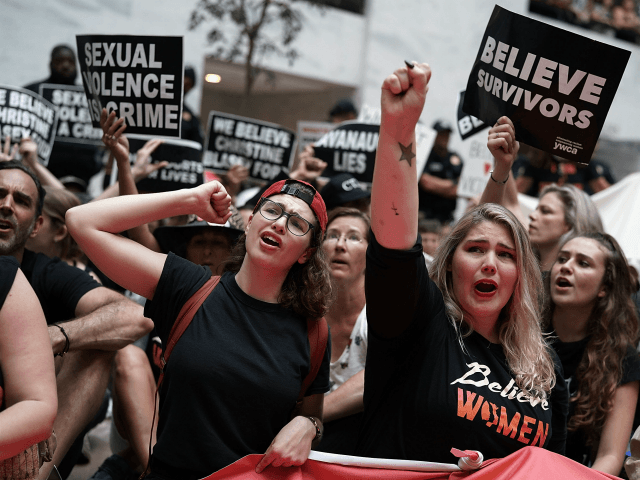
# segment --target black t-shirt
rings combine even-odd
[[[563,342],[557,339],[554,341],[553,346],[557,353],[563,365],[565,381],[569,390],[570,397],[573,398],[577,393],[579,385],[579,379],[576,378],[576,371],[583,357],[586,348],[591,337],[588,337],[578,342]],[[590,450],[586,443],[586,438],[582,430],[568,432],[567,439],[566,456],[576,461],[585,465],[590,465]],[[640,357],[634,347],[628,346],[625,358],[623,360],[623,371],[620,385],[640,380]],[[575,408],[575,402],[570,402],[568,422],[573,415]]]
[[[455,198],[447,198],[431,193],[425,191],[419,188],[419,209],[425,213],[426,218],[435,218],[443,222],[451,220],[456,207],[457,202]],[[448,179],[457,182],[461,174],[463,163],[462,161],[456,165],[451,162],[452,155],[461,158],[453,152],[449,152],[444,156],[440,156],[433,149],[430,153],[422,173],[444,179]]]
[[[13,285],[19,265],[18,261],[13,256],[0,256],[0,311]],[[1,367],[0,370],[0,411],[4,409],[3,377]]]
[[[157,443],[153,451],[152,471],[171,478],[192,479],[205,477],[248,454],[264,453],[280,429],[288,423],[303,381],[310,367],[310,358],[306,319],[279,305],[262,302],[251,297],[240,289],[233,274],[226,273],[195,315],[191,323],[176,345],[168,362],[161,392]],[[145,315],[153,320],[162,342],[166,345],[170,330],[182,306],[212,275],[207,267],[198,266],[170,253],[167,259],[152,301],[146,302]],[[306,395],[323,393],[329,390],[329,374],[330,352],[328,347],[318,374]]]
[[[373,235],[367,251],[366,280],[365,286],[369,327],[369,344],[365,372],[364,415],[356,454],[364,456],[455,463],[456,459],[450,452],[451,448],[478,450],[487,458],[502,458],[527,445],[537,445],[563,454],[566,435],[567,393],[559,362],[555,363],[558,382],[546,401],[530,400],[517,388],[500,345],[491,343],[475,332],[464,338],[462,347],[452,324],[446,315],[443,296],[435,284],[429,279],[419,239],[412,249],[406,251],[390,250],[379,245]]]
[[[22,270],[35,292],[42,306],[48,325],[75,318],[76,305],[84,295],[90,291],[101,286],[93,277],[85,271],[70,265],[56,257],[50,258],[43,254],[25,250],[21,266]]]

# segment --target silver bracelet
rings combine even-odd
[[[492,174],[493,174],[493,170],[490,171],[490,179],[496,183],[503,185],[507,183],[509,178],[510,170],[505,180],[503,181],[499,181],[494,178]]]

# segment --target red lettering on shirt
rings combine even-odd
[[[538,441],[538,444],[541,448],[544,444],[548,433],[548,429],[549,425],[541,421],[538,421],[538,426],[536,434],[531,445],[534,446],[536,445],[536,441]]]
[[[458,416],[471,420],[475,420],[474,419],[484,400],[483,396],[479,395],[475,405],[473,405],[473,401],[476,396],[476,393],[467,391],[467,399],[465,403],[464,398],[464,393],[465,391],[458,387],[458,408],[457,412]]]
[[[497,430],[497,434],[502,432],[504,436],[510,436],[511,439],[515,438],[518,429],[518,425],[520,421],[521,414],[517,411],[509,423],[507,413],[505,407],[501,407],[500,420]]]
[[[529,428],[529,424],[536,422],[536,419],[525,415],[523,421],[518,439],[521,442],[525,444],[529,444],[530,440],[525,437],[525,434],[528,434],[532,432],[532,428]]]

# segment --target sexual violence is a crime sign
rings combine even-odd
[[[99,127],[100,111],[105,107],[109,112],[115,111],[118,117],[124,118],[127,125],[127,133],[134,134],[151,135],[155,137],[180,137],[183,90],[183,37],[111,35],[78,35],[76,39],[82,80],[88,101],[90,115],[94,127]]]
[[[514,122],[517,140],[569,160],[584,163],[589,162],[628,61],[631,52],[510,12],[496,5],[485,32],[467,85],[463,110],[492,126],[500,116],[507,115]]]
[[[210,112],[203,161],[205,168],[221,174],[225,173],[234,165],[242,165],[248,168],[250,177],[255,180],[270,182],[283,171],[287,172],[291,165],[293,149],[296,137],[294,132],[278,125],[264,121],[213,111]]]
[[[50,84],[40,84],[40,95],[54,105],[58,112],[59,121],[55,141],[62,142],[102,145],[102,130],[93,126],[86,95],[82,86]]]
[[[11,143],[18,143],[23,138],[29,137],[38,145],[38,157],[46,165],[49,159],[55,137],[58,117],[56,108],[50,102],[33,92],[22,88],[0,85],[0,135],[3,141],[6,136],[11,137]]]

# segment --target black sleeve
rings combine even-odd
[[[552,435],[547,448],[551,451],[563,455],[565,454],[567,434],[567,420],[569,408],[569,393],[564,378],[564,374],[560,360],[554,349],[549,348],[551,354],[554,362],[554,367],[556,378],[556,383],[551,392],[550,404],[552,411],[552,420],[551,425],[552,431]]]
[[[189,299],[211,276],[210,268],[196,265],[170,252],[165,262],[161,276],[155,291],[153,299],[146,302],[144,313],[146,317],[153,320],[158,335],[165,345],[170,331],[182,307]]]
[[[0,309],[1,309],[7,296],[12,288],[19,265],[18,261],[13,256],[0,256]]]
[[[640,380],[640,357],[638,351],[634,347],[630,345],[627,349],[626,355],[623,362],[623,373],[622,378],[620,383],[621,385],[635,381]]]
[[[38,255],[35,268],[31,279],[31,283],[42,305],[48,324],[59,322],[75,318],[77,304],[83,296],[92,290],[101,286],[92,276],[85,271],[72,266],[57,258],[50,259],[43,255]]]
[[[388,339],[400,336],[421,314],[424,319],[429,319],[437,308],[432,308],[431,304],[436,298],[437,288],[429,278],[423,255],[420,237],[412,248],[404,251],[387,249],[380,245],[371,230],[370,236],[371,240],[367,250],[367,259],[365,275],[365,290],[367,305],[367,319],[370,331],[379,337]],[[429,322],[421,322],[421,328],[426,327]]]

